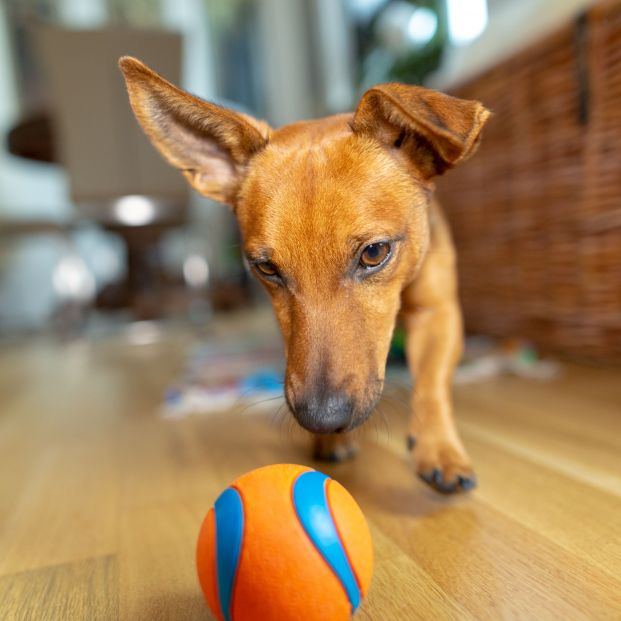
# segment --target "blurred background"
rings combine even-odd
[[[307,464],[328,474],[350,490],[370,522],[376,549],[374,585],[358,619],[620,619],[621,406],[621,0],[0,0],[0,617],[4,619],[57,619],[206,620],[209,616],[195,579],[196,537],[206,511],[221,491],[244,472],[271,463]],[[447,408],[434,391],[423,395],[430,415],[412,419],[411,380],[405,364],[403,331],[395,330],[382,399],[367,423],[350,435],[362,448],[359,459],[341,464],[354,450],[329,435],[311,454],[310,434],[297,425],[283,397],[283,347],[268,299],[242,263],[238,226],[228,208],[197,196],[149,144],[132,115],[117,61],[126,54],[138,57],[174,83],[203,98],[249,112],[275,125],[353,109],[362,91],[376,83],[395,79],[482,101],[493,112],[475,157],[437,180],[437,191],[455,240],[467,338],[465,354],[455,374],[453,396],[458,427],[481,483],[472,496],[454,501],[434,495],[415,476],[405,437],[430,420],[412,459],[433,468],[432,477],[456,471],[452,432],[442,437]]]
[[[394,80],[431,86],[460,96],[479,99],[495,113],[476,158],[438,182],[439,194],[452,224],[460,258],[461,293],[469,332],[504,339],[520,339],[544,351],[598,361],[619,361],[621,349],[621,2],[589,2],[582,0],[26,0],[2,0],[0,14],[0,343],[42,334],[54,338],[89,338],[103,334],[129,333],[136,341],[154,339],[165,325],[208,326],[215,315],[264,304],[264,298],[242,264],[237,227],[227,209],[193,194],[147,143],[131,115],[116,61],[121,54],[134,54],[175,83],[204,98],[247,111],[275,125],[352,109],[363,90],[375,83]]]

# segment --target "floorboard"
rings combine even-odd
[[[63,344],[43,339],[0,349],[0,609],[5,620],[210,620],[194,574],[194,544],[202,518],[221,489],[245,471],[268,463],[291,462],[315,465],[309,458],[308,438],[285,419],[258,407],[168,421],[159,415],[162,392],[180,373],[193,335],[177,331],[148,346],[133,346],[118,338]],[[372,589],[357,618],[380,621],[447,619],[621,619],[621,371],[566,365],[559,379],[543,382],[507,377],[455,388],[458,422],[477,469],[480,485],[472,494],[451,499],[435,495],[413,476],[403,440],[407,414],[396,398],[382,405],[386,420],[373,422],[361,435],[362,452],[354,462],[321,468],[349,488],[367,516],[375,540],[376,566]]]

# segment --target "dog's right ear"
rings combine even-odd
[[[191,185],[203,195],[230,205],[234,204],[241,176],[251,157],[262,149],[268,142],[270,130],[268,125],[251,117],[202,100],[183,91],[164,79],[135,58],[124,57],[118,62],[125,79],[132,109],[141,126],[152,142],[167,160],[182,172]]]

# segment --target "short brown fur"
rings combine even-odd
[[[246,256],[270,296],[284,337],[287,359],[285,395],[294,416],[305,428],[318,433],[316,456],[335,459],[355,453],[346,432],[361,424],[373,411],[383,390],[386,357],[399,313],[407,330],[407,357],[417,386],[412,398],[411,445],[416,472],[438,491],[451,492],[470,488],[475,484],[474,472],[454,425],[450,394],[451,377],[462,349],[462,325],[458,300],[454,250],[447,222],[433,196],[432,178],[473,154],[489,112],[479,103],[457,99],[420,87],[397,84],[378,85],[366,91],[354,113],[295,123],[273,131],[263,122],[205,102],[181,91],[136,60],[127,57],[120,60],[135,115],[154,144],[200,193],[231,205],[241,228]],[[376,243],[388,251],[387,260],[377,269],[369,269],[361,263],[361,253]]]

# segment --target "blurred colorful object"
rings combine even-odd
[[[243,335],[223,341],[217,340],[196,346],[191,352],[182,377],[176,385],[168,389],[165,395],[163,416],[167,418],[176,418],[194,414],[203,414],[227,409],[237,406],[261,406],[263,401],[272,407],[273,400],[283,396],[283,369],[284,357],[279,341],[265,338],[259,335]]]
[[[486,380],[502,375],[513,375],[538,380],[548,380],[557,377],[560,372],[560,365],[554,361],[541,359],[535,347],[526,341],[514,338],[506,339],[499,342],[487,337],[469,337],[466,342],[466,351],[463,359],[455,373],[454,383],[463,384]]]

